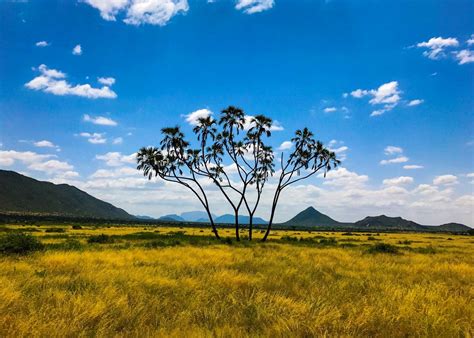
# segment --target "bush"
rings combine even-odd
[[[73,224],[72,229],[77,230],[83,229],[82,228],[82,226],[78,225],[74,225]]]
[[[376,238],[372,236],[370,236],[366,239],[369,241],[373,241],[377,239]]]
[[[61,228],[48,228],[44,231],[47,233],[64,233],[65,231],[65,229]]]
[[[320,239],[319,242],[320,245],[325,245],[329,246],[333,245],[337,245],[337,240],[335,238],[331,237],[330,238]]]
[[[83,246],[81,242],[79,240],[75,239],[68,239],[62,243],[62,248],[64,248],[66,250],[78,250],[83,248]]]
[[[7,254],[25,254],[36,251],[42,250],[44,247],[42,243],[36,238],[28,234],[20,233],[10,233],[1,237],[0,238],[0,253]]]
[[[368,252],[373,254],[378,253],[382,253],[395,254],[399,253],[398,247],[395,246],[390,244],[384,243],[378,243],[375,245],[371,246],[368,250]]]
[[[110,236],[103,234],[98,235],[92,236],[87,239],[87,242],[91,244],[95,243],[102,244],[112,243],[115,241]]]
[[[404,240],[402,241],[398,241],[398,244],[409,245],[413,244],[412,243],[412,241],[408,240]]]

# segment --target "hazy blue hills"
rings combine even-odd
[[[0,170],[0,212],[6,212],[24,214],[51,215],[108,219],[113,219],[130,220],[136,218],[122,209],[116,207],[111,204],[98,199],[75,187],[65,184],[54,184],[50,182],[39,181],[12,171]]]
[[[170,215],[165,215],[158,218],[159,221],[167,221],[178,222],[182,222],[187,221],[184,218],[179,216],[180,215],[172,214],[168,214]]]
[[[234,224],[235,220],[235,216],[230,214],[225,214],[214,219],[215,223],[228,224]],[[243,215],[239,215],[238,217],[240,225],[241,224],[248,224],[251,217]],[[269,223],[265,220],[259,217],[254,217],[253,220],[253,224],[267,224]]]
[[[161,216],[158,220],[162,221],[185,222],[209,222],[208,216],[206,212],[196,211],[189,212],[184,212],[179,215],[175,214]],[[228,214],[217,216],[213,214],[213,218],[215,223],[219,224],[234,224],[235,219],[234,215]],[[239,223],[244,224],[248,224],[251,217],[243,215],[239,215]],[[259,217],[254,217],[253,224],[268,224],[267,221]]]

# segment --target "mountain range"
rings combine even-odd
[[[193,211],[166,215],[157,219],[147,216],[132,216],[124,210],[116,207],[111,204],[96,198],[85,192],[71,185],[39,181],[12,171],[0,170],[0,213],[34,216],[58,216],[130,221],[161,222],[208,222],[208,214],[203,211]],[[365,230],[442,231],[465,232],[473,229],[465,225],[457,223],[449,223],[436,226],[421,225],[415,222],[398,217],[391,217],[383,215],[377,216],[370,216],[354,223],[348,223],[340,222],[320,212],[313,207],[309,207],[286,222],[274,225],[275,227],[322,228]],[[216,224],[234,224],[234,216],[229,214],[218,216],[212,215]],[[267,221],[259,217],[254,217],[254,225],[266,225]],[[249,216],[239,215],[239,223],[248,224]]]
[[[415,222],[398,217],[390,217],[385,215],[375,216],[369,216],[354,223],[347,223],[339,222],[320,212],[313,207],[309,207],[304,210],[288,221],[280,224],[280,226],[293,226],[313,228],[314,227],[325,227],[355,229],[361,230],[365,229],[370,230],[392,230],[415,231],[446,231],[463,232],[471,230],[471,228],[465,225],[457,223],[449,223],[436,226],[422,225]]]
[[[186,222],[208,222],[209,220],[207,213],[198,211],[193,211],[191,212],[185,212],[179,215],[175,214],[171,214],[162,216],[157,220],[161,221]],[[230,214],[226,214],[219,216],[212,214],[215,223],[220,224],[233,224],[235,219],[234,215]],[[248,224],[251,217],[244,215],[239,215],[239,223],[244,224]],[[269,223],[267,221],[259,217],[254,217],[253,224],[258,224],[260,225]]]
[[[27,214],[69,216],[74,217],[85,217],[107,219],[111,219],[130,220],[136,218],[122,209],[116,207],[111,204],[98,199],[73,186],[65,184],[54,184],[50,182],[39,181],[12,171],[0,170],[0,212],[7,212]]]

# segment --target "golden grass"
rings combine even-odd
[[[404,250],[400,255],[368,254],[364,246],[374,244],[366,235],[350,236],[337,233],[294,232],[277,230],[275,238],[291,235],[298,237],[335,237],[341,244],[353,240],[355,247],[319,247],[278,243],[255,244],[248,247],[221,244],[202,247],[189,245],[152,249],[135,246],[119,249],[112,245],[95,246],[90,244],[82,251],[49,250],[22,257],[0,256],[0,337],[35,336],[49,337],[80,336],[216,336],[220,337],[261,336],[367,336],[390,337],[420,336],[431,337],[471,337],[474,333],[474,241],[472,237],[437,234],[380,234],[377,239],[400,246],[399,241],[411,240],[410,247],[432,247],[437,250],[433,255]],[[115,235],[147,231],[153,232],[156,228],[130,227],[70,230],[67,226],[67,234],[84,240],[88,235],[103,233]],[[159,228],[160,233],[179,231],[209,236],[210,230],[192,229]],[[64,241],[64,239],[44,237],[44,241]],[[34,233],[41,238],[50,234]]]

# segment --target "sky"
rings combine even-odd
[[[284,151],[296,129],[307,127],[342,159],[341,167],[324,177],[318,176],[288,190],[281,198],[276,220],[283,222],[310,205],[340,221],[355,221],[369,215],[401,216],[424,224],[458,222],[474,226],[474,34],[474,3],[470,0],[371,1],[359,0],[126,0],[11,1],[0,0],[0,169],[13,170],[37,179],[74,185],[133,214],[155,216],[201,209],[198,201],[181,187],[159,181],[146,181],[135,168],[135,152],[142,146],[159,145],[161,127],[180,125],[191,138],[193,115],[218,113],[230,104],[240,107],[249,115],[266,114],[279,125],[270,139],[275,152]],[[220,214],[230,211],[217,191],[209,186],[213,213]],[[258,216],[268,217],[273,185],[269,182]]]

